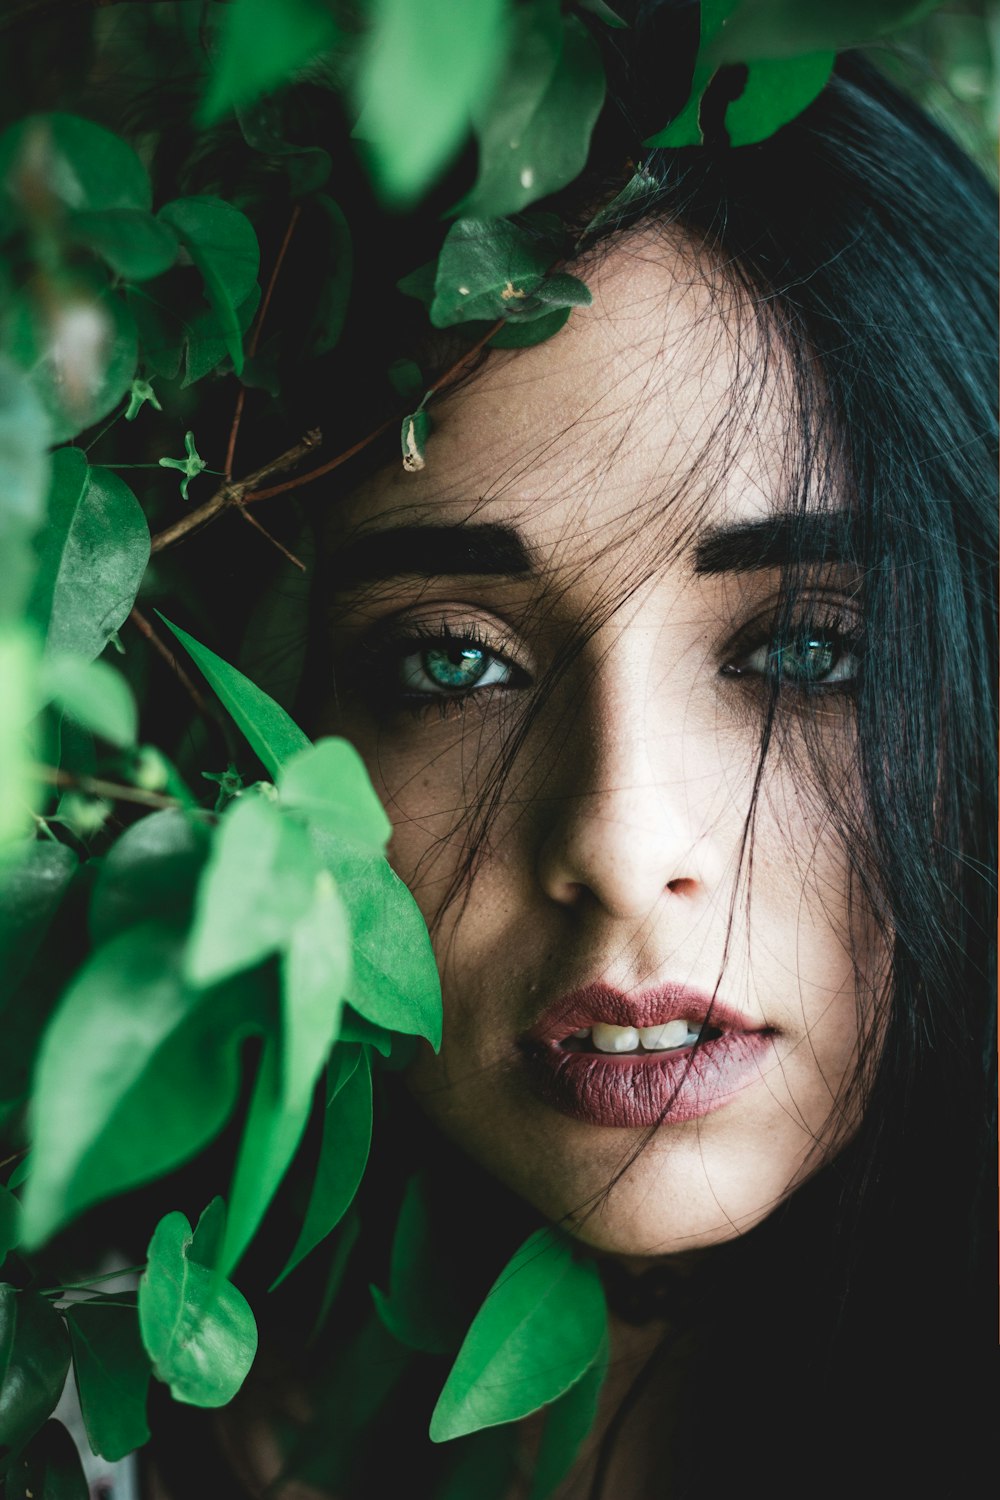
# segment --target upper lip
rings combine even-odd
[[[526,1034],[526,1039],[536,1043],[558,1044],[575,1032],[599,1023],[638,1028],[664,1024],[676,1019],[691,1019],[700,1026],[708,1024],[721,1032],[747,1033],[771,1029],[734,1010],[711,993],[668,981],[649,986],[640,991],[627,993],[601,982],[592,983],[558,998],[547,1007],[537,1022]]]

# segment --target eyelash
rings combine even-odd
[[[431,630],[412,620],[377,629],[358,644],[358,659],[351,674],[354,688],[383,717],[403,709],[421,718],[435,708],[443,718],[465,710],[473,698],[489,692],[518,690],[531,686],[531,676],[495,645],[487,630],[475,622],[464,622],[456,631],[443,619]],[[724,678],[742,680],[745,684],[770,682],[800,696],[853,695],[861,658],[861,639],[856,617],[832,608],[827,601],[820,612],[806,604],[788,621],[784,645],[777,640],[775,620],[759,617],[745,625],[729,643],[718,674]],[[458,653],[481,654],[488,664],[469,687],[433,691],[412,685],[418,671],[427,677],[426,658],[437,650],[459,671],[462,664],[454,661]],[[782,660],[798,643],[812,638],[830,645],[834,660],[824,675],[828,677],[847,659],[844,675],[825,681],[798,680],[779,675]],[[508,673],[504,680],[484,680],[496,666]],[[410,687],[404,686],[403,671],[407,661],[417,663],[409,669]],[[765,663],[748,664],[765,652]],[[399,671],[393,682],[389,669],[395,664]]]

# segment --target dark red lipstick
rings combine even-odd
[[[738,1013],[710,994],[681,985],[663,984],[630,995],[598,982],[573,992],[550,1005],[521,1043],[540,1091],[549,1104],[571,1117],[595,1125],[636,1128],[689,1121],[709,1114],[757,1078],[772,1048],[773,1030]],[[574,1035],[597,1025],[641,1029],[679,1021],[686,1020],[698,1041],[666,1051],[601,1052]]]

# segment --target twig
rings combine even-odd
[[[320,429],[312,429],[299,443],[239,481],[224,483],[209,500],[154,536],[151,543],[151,550],[154,554],[181,540],[192,531],[204,525],[229,506],[241,504],[260,497],[247,492],[271,476],[293,466],[321,442]]]
[[[270,276],[263,300],[249,339],[247,353],[250,359],[256,354],[263,325],[270,305],[276,282],[301,213],[301,205],[297,202],[293,207],[291,215]],[[227,480],[231,480],[237,439],[245,403],[246,387],[241,384],[238,391],[228,442],[224,470]]]
[[[203,695],[167,644],[163,641],[147,618],[137,607],[133,607],[128,618],[135,626],[170,669],[186,692],[199,713],[218,730],[222,737],[229,760],[235,759],[235,745],[228,719]]]
[[[260,522],[242,503],[238,508],[239,513],[244,520],[255,528],[290,562],[303,572],[307,571],[306,565],[263,526]]]
[[[53,786],[80,791],[85,794],[110,800],[133,803],[158,809],[179,808],[183,804],[177,798],[85,775],[72,773],[57,768],[36,764],[30,768],[30,772],[36,779]]]

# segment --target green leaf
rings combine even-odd
[[[173,232],[188,252],[204,278],[206,296],[221,325],[226,347],[238,375],[243,367],[242,331],[236,309],[248,298],[256,281],[259,268],[259,247],[253,227],[244,214],[221,199],[208,196],[193,196],[175,200],[160,209],[159,217]]]
[[[20,1204],[13,1194],[7,1187],[0,1185],[0,1267],[8,1254],[20,1242]]]
[[[21,291],[10,300],[0,318],[0,332],[6,351],[26,373],[50,420],[52,442],[65,442],[108,415],[128,391],[136,370],[138,357],[137,328],[126,303],[99,276],[95,273],[54,289],[52,295],[35,299],[32,287]]]
[[[296,70],[333,46],[340,34],[326,0],[239,0],[229,7],[223,30],[218,66],[198,117],[201,124],[215,124],[232,106],[243,106],[289,80]]]
[[[6,1500],[89,1500],[90,1493],[77,1448],[70,1434],[60,1421],[48,1420],[28,1446],[13,1463],[5,1489]]]
[[[51,656],[43,662],[40,686],[43,699],[52,702],[96,736],[121,749],[134,748],[138,731],[138,714],[132,691],[122,674],[103,661],[81,661],[77,656]]]
[[[351,967],[351,945],[347,913],[329,872],[321,868],[316,874],[311,903],[294,924],[282,963],[282,1071],[284,1095],[289,1104],[307,1100],[338,1032],[345,990]]]
[[[151,923],[129,928],[92,954],[73,979],[43,1038],[32,1095],[34,1130],[32,1170],[24,1196],[24,1243],[36,1246],[85,1207],[163,1174],[185,1161],[218,1132],[234,1105],[239,1083],[239,1053],[242,1039],[272,1027],[272,1000],[259,973],[207,991],[185,985],[181,971],[182,937]]]
[[[573,309],[569,306],[563,306],[543,316],[527,322],[507,322],[490,340],[490,348],[511,349],[530,347],[548,340],[561,330],[568,320]]]
[[[940,5],[941,0],[837,0],[836,5],[827,0],[746,0],[735,5],[729,0],[726,24],[716,35],[710,54],[717,64],[779,59],[824,50],[839,50],[867,43],[909,25]]]
[[[220,1272],[227,1275],[238,1262],[257,1230],[302,1138],[311,1108],[311,1096],[290,1098],[285,1091],[280,1046],[274,1038],[269,1038],[263,1051],[242,1139],[231,1191],[225,1241],[219,1263]]]
[[[668,125],[644,141],[645,146],[679,148],[703,143],[699,119],[702,98],[717,69],[718,63],[713,59],[712,48],[714,40],[726,22],[734,0],[700,0],[700,41],[693,74],[690,93],[685,107]]]
[[[240,672],[164,617],[158,615],[186,649],[247,740],[255,753],[274,778],[289,759],[311,745],[309,739],[280,706],[265,694]]]
[[[492,1425],[518,1420],[564,1394],[596,1360],[606,1333],[605,1302],[598,1273],[593,1263],[579,1259],[572,1241],[545,1228],[529,1238],[500,1274],[469,1329],[434,1411],[429,1431],[432,1441],[439,1442]]]
[[[144,362],[154,374],[170,379],[180,376],[182,388],[195,383],[217,367],[228,356],[225,331],[215,311],[193,292],[188,278],[168,276],[142,286],[127,287],[127,303],[138,328]],[[260,304],[260,287],[255,283],[248,296],[235,310],[241,336],[246,333]]]
[[[429,412],[420,408],[402,419],[400,434],[403,468],[408,472],[418,472],[424,469],[426,462],[425,449],[432,427],[432,422]]]
[[[528,1500],[547,1500],[568,1472],[593,1425],[597,1412],[601,1389],[606,1376],[609,1354],[608,1340],[606,1334],[595,1362],[568,1391],[548,1408],[540,1446],[535,1461]]]
[[[462,1337],[463,1327],[457,1322],[454,1291],[432,1239],[432,1225],[422,1179],[416,1174],[408,1182],[396,1227],[391,1254],[389,1295],[372,1286],[371,1291],[378,1315],[394,1337],[407,1346],[426,1353],[446,1353],[455,1349]]]
[[[345,1006],[340,1028],[339,1039],[343,1042],[357,1042],[371,1048],[385,1058],[389,1058],[393,1048],[393,1033],[367,1021],[349,1006]]]
[[[514,11],[514,34],[506,65],[494,93],[473,100],[473,116],[479,144],[479,173],[474,187],[462,206],[463,215],[502,216],[517,213],[530,203],[560,189],[578,176],[586,164],[592,132],[602,106],[606,89],[602,57],[594,39],[576,16],[560,14],[559,0],[546,0]]]
[[[548,309],[534,298],[556,254],[552,241],[502,219],[462,218],[450,228],[439,256],[430,319],[436,328],[471,320],[493,321],[511,316],[540,315]]]
[[[349,913],[353,948],[351,977],[345,997],[363,1018],[386,1030],[425,1037],[437,1051],[441,1044],[441,996],[439,976],[425,922],[410,892],[383,858],[337,858],[328,862]]]
[[[119,136],[86,119],[63,112],[27,116],[9,127],[0,137],[0,196],[17,206],[26,217],[34,218],[39,201],[54,198],[67,209],[80,211],[149,210],[153,199],[149,176],[134,150]]]
[[[92,1451],[113,1463],[149,1440],[146,1405],[150,1377],[149,1359],[142,1344],[136,1308],[96,1300],[70,1305],[66,1314],[72,1347],[75,1378],[83,1418]]]
[[[219,1407],[231,1400],[242,1384],[256,1355],[257,1333],[252,1311],[241,1293],[220,1275],[199,1264],[190,1254],[194,1237],[189,1222],[182,1213],[173,1211],[160,1220],[149,1246],[146,1270],[139,1283],[139,1316],[143,1343],[153,1362],[154,1375],[169,1386],[175,1400],[204,1407]]]
[[[836,54],[830,51],[774,61],[762,60],[751,63],[745,88],[740,96],[729,104],[724,119],[732,147],[749,145],[768,138],[782,126],[799,115],[817,96],[829,80]]]
[[[70,1345],[62,1320],[49,1303],[37,1293],[0,1284],[0,1460],[25,1443],[47,1418],[59,1400],[69,1367]]]
[[[277,779],[282,804],[304,815],[308,820],[352,845],[371,853],[382,853],[391,835],[392,826],[375,792],[363,761],[355,748],[343,738],[324,738],[283,765]]]
[[[194,922],[189,940],[185,969],[191,984],[202,986],[211,984],[254,965],[287,945],[297,922],[311,904],[319,867],[306,830],[264,797],[250,793],[234,801],[223,816],[213,842],[212,852],[199,884]]]
[[[87,918],[94,943],[100,945],[140,922],[158,921],[165,925],[186,925],[193,907],[197,882],[209,854],[212,836],[206,823],[177,809],[167,809],[142,818],[125,831],[112,845],[101,864]]]
[[[148,213],[133,209],[110,209],[98,212],[91,211],[74,214],[69,221],[69,232],[72,238],[101,257],[116,274],[137,281],[148,280],[165,272],[176,262],[178,251],[177,239],[167,226]]]
[[[35,564],[30,541],[43,519],[50,478],[50,422],[39,396],[21,370],[5,355],[0,353],[0,554],[5,559],[0,574],[0,618],[19,615],[29,592]]]
[[[322,1140],[319,1159],[309,1202],[295,1246],[275,1285],[284,1280],[296,1267],[340,1222],[354,1198],[367,1164],[372,1128],[372,1086],[370,1065],[365,1048],[339,1045],[332,1055],[328,1066]]]
[[[433,1500],[504,1500],[518,1481],[518,1432],[513,1427],[495,1427],[481,1430],[454,1441],[449,1451],[449,1463],[444,1480],[434,1491]]]
[[[0,789],[0,847],[12,839],[20,839],[28,832],[32,810],[41,803],[41,790],[32,773],[31,763],[34,758],[34,738],[30,724],[37,705],[38,643],[33,629],[0,624]]]
[[[64,845],[50,841],[33,841],[10,846],[0,851],[0,1000],[0,1015],[9,996],[14,994],[42,945],[79,865],[76,855]]]
[[[372,0],[372,28],[362,61],[358,89],[362,115],[354,133],[370,143],[374,183],[387,201],[397,205],[413,204],[455,153],[467,134],[471,112],[493,83],[505,51],[508,17],[505,0],[477,0],[476,6],[457,14],[452,0],[424,0],[416,7],[411,0]]]
[[[80,448],[63,448],[53,454],[53,481],[49,499],[49,519],[40,537],[38,571],[28,607],[29,616],[46,638],[47,652],[95,658],[129,614],[149,558],[150,536],[143,512],[130,488],[108,468],[89,467]]]

